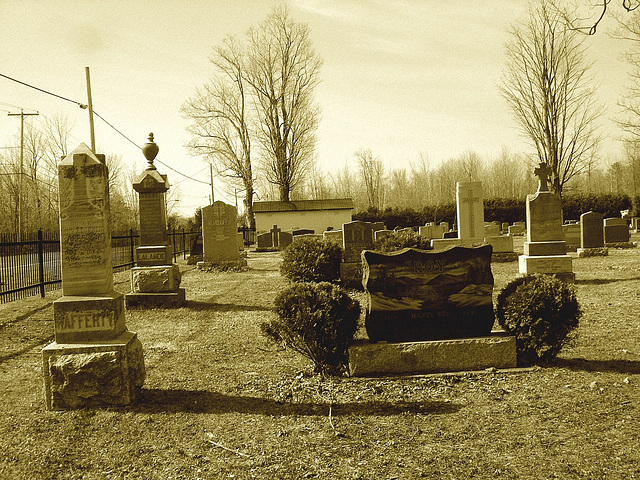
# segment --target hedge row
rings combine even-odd
[[[455,224],[456,208],[456,203],[424,207],[420,210],[391,208],[380,210],[373,208],[355,214],[352,219],[373,222],[382,221],[388,229],[423,225],[429,222],[439,223],[445,221],[451,225]],[[640,196],[632,197],[619,194],[574,194],[563,196],[563,219],[568,220],[578,220],[581,214],[590,211],[602,213],[605,218],[614,217],[621,217],[621,210],[629,210],[632,216],[640,215]],[[526,199],[514,199],[492,198],[484,200],[484,217],[487,222],[496,221],[512,223],[518,221],[525,221]]]

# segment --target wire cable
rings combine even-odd
[[[28,87],[39,91],[56,97],[61,99],[78,105],[82,108],[86,108],[86,105],[71,99],[62,96],[48,91],[21,81],[1,73],[0,72],[0,76],[6,78],[10,80]]]

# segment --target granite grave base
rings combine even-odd
[[[513,262],[518,260],[519,254],[515,252],[505,252],[503,253],[493,253],[491,259],[492,263],[502,263]]]
[[[48,410],[63,410],[92,407],[124,406],[133,403],[136,399],[145,380],[145,366],[142,346],[135,333],[127,331],[112,340],[70,344],[53,342],[42,349],[42,356],[46,405]]]
[[[353,288],[362,289],[362,262],[341,262],[340,265],[340,282],[343,287],[349,288]]]
[[[605,243],[605,247],[612,248],[627,249],[636,247],[636,244],[632,242],[618,242],[614,243]]]
[[[389,343],[385,342],[374,343],[367,341],[354,342],[349,348],[349,366],[351,376],[365,377],[438,373],[480,370],[492,367],[499,368],[513,368],[517,366],[515,337],[507,335],[501,331],[493,331],[490,336],[459,339],[438,340],[415,342]]]
[[[214,262],[202,261],[196,263],[196,267],[200,270],[204,270],[204,271],[216,269],[230,269],[247,267],[247,260],[244,258],[239,258],[236,260],[222,260]]]
[[[139,307],[156,308],[163,308],[180,307],[184,305],[186,296],[185,288],[179,288],[172,292],[144,293],[129,293],[125,295],[125,299],[127,308]]]
[[[598,248],[578,248],[577,251],[578,257],[582,258],[596,256],[608,256],[608,248],[604,247]]]
[[[181,273],[177,264],[171,264],[169,265],[149,266],[135,267],[131,268],[131,280],[132,292],[137,293],[166,293],[175,292],[180,285],[181,279]]]

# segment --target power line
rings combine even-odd
[[[41,88],[37,87],[0,73],[0,76],[28,87],[78,105],[83,109],[87,108],[87,105],[48,91]],[[93,113],[119,134],[139,149],[142,149],[138,145],[114,126],[94,110]],[[193,181],[208,185],[211,183],[194,178],[179,171],[157,159],[154,161],[156,161],[167,168],[184,177]]]
[[[47,94],[64,100],[78,105],[82,108],[87,108],[86,105],[71,99],[62,96],[48,91],[38,87],[31,85],[27,83],[8,76],[1,73],[0,72],[0,76],[33,89],[34,89]]]

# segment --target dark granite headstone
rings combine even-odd
[[[604,220],[604,239],[605,243],[627,243],[630,239],[630,234],[628,225],[625,219],[621,218],[608,218]]]
[[[363,250],[373,248],[373,224],[369,222],[359,221],[353,221],[342,225],[343,237],[344,262],[361,262],[361,257],[360,255]]]
[[[199,234],[194,236],[191,244],[190,251],[190,255],[196,256],[197,255],[203,255],[203,247],[202,236],[203,235]]]
[[[410,248],[391,253],[379,253],[367,250],[362,253],[363,265],[363,283],[370,302],[365,324],[369,340],[394,342],[417,341],[485,336],[490,334],[494,321],[492,294],[494,282],[491,267],[492,246],[486,245],[477,248],[454,247],[448,250],[434,253]]]
[[[269,248],[273,247],[273,236],[271,232],[267,232],[265,233],[261,233],[256,236],[257,248]]]
[[[580,228],[580,242],[582,248],[600,248],[604,247],[603,214],[591,211],[581,215]]]

